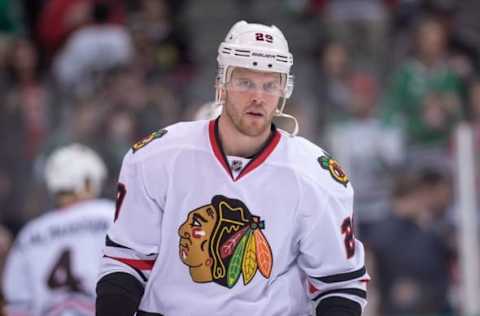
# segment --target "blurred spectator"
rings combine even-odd
[[[49,92],[38,72],[37,53],[31,43],[27,39],[18,38],[8,43],[9,54],[4,75],[3,89],[0,93],[0,133],[5,136],[1,138],[0,143],[3,149],[0,154],[0,177],[3,189],[0,193],[0,204],[2,208],[4,223],[8,224],[10,229],[15,233],[24,219],[18,212],[26,202],[25,195],[33,168],[33,162],[47,139],[50,129],[50,119]]]
[[[388,20],[387,12],[383,0],[330,0],[326,2],[325,12],[325,16],[327,31],[330,37],[347,45],[348,51],[352,53],[352,57],[355,62],[365,64],[378,71],[382,70],[383,65],[387,48],[386,39]]]
[[[389,43],[391,46],[388,51],[387,58],[391,65],[387,65],[388,69],[388,72],[395,70],[396,66],[403,61],[404,58],[410,53],[411,47],[411,40],[413,29],[415,25],[415,22],[425,14],[425,7],[424,9],[425,0],[387,0],[391,20],[389,34]]]
[[[49,154],[56,147],[65,145],[72,142],[78,142],[89,146],[95,149],[99,148],[104,140],[102,136],[102,128],[106,119],[106,115],[110,107],[101,99],[94,96],[88,96],[86,97],[77,97],[72,100],[71,108],[69,112],[65,113],[66,117],[63,119],[62,124],[50,135],[48,143],[44,147],[43,153]]]
[[[14,44],[10,60],[10,76],[7,99],[6,102],[20,113],[23,127],[25,133],[22,146],[24,151],[23,155],[28,160],[33,160],[39,151],[48,134],[49,126],[49,92],[38,71],[38,56],[34,47],[30,41],[26,39],[17,39]]]
[[[24,22],[22,18],[22,11],[21,2],[17,0],[0,0],[0,33],[17,34],[21,34],[24,30]]]
[[[120,25],[109,23],[111,16],[111,10],[107,4],[103,3],[96,3],[93,8],[93,23],[86,26],[81,27],[70,36],[63,49],[55,59],[53,69],[59,84],[66,89],[83,90],[92,90],[91,86],[95,83],[96,75],[120,65],[125,65],[129,63],[133,57],[133,47],[129,33],[125,27]]]
[[[110,0],[46,0],[41,10],[41,14],[38,18],[38,24],[37,29],[39,34],[40,46],[44,49],[49,60],[55,55],[57,51],[65,42],[71,33],[81,27],[86,25],[91,22],[93,4],[98,3],[108,5],[111,12],[109,16],[109,22],[121,24],[125,21],[125,13],[123,9],[122,1]]]
[[[432,229],[437,231],[444,241],[452,250],[456,248],[456,226],[455,228],[457,214],[454,213],[452,178],[450,172],[446,169],[441,169],[433,167],[425,167],[418,171],[420,186],[427,192],[426,197],[426,207],[429,211],[430,220],[432,223]]]
[[[453,1],[456,7],[455,12],[451,15],[452,27],[454,30],[454,34],[455,38],[458,38],[458,42],[461,43],[461,47],[463,47],[470,52],[471,61],[474,65],[477,72],[480,70],[480,25],[477,13],[480,9],[480,2],[473,0],[466,0],[462,1]]]
[[[423,99],[421,105],[421,114],[419,125],[412,128],[416,141],[422,143],[437,143],[444,144],[448,143],[450,137],[454,127],[460,118],[459,115],[459,110],[460,106],[458,102],[459,100],[448,94],[433,91],[426,94]]]
[[[107,116],[105,131],[103,136],[104,140],[100,150],[102,155],[108,163],[107,165],[108,173],[110,176],[106,181],[104,189],[104,196],[113,196],[116,194],[117,188],[118,173],[120,169],[123,158],[132,145],[139,139],[136,132],[137,126],[138,125],[133,114],[124,109],[112,109]]]
[[[404,172],[395,180],[392,216],[379,225],[372,235],[369,245],[373,252],[377,269],[373,275],[379,289],[380,315],[398,316],[413,315],[419,316],[436,315],[452,315],[451,307],[449,302],[450,268],[452,253],[449,246],[435,228],[431,219],[431,210],[428,209],[429,191],[416,174]]]
[[[134,116],[136,123],[135,136],[137,140],[142,138],[161,127],[172,123],[179,120],[182,112],[181,106],[176,94],[165,83],[158,81],[151,81],[145,78],[145,74],[136,68],[123,68],[116,71],[110,76],[108,84],[105,88],[106,98],[110,104],[113,110],[125,109]]]
[[[349,118],[341,122],[329,124],[326,137],[327,148],[338,161],[342,164],[350,178],[355,189],[355,214],[360,236],[367,244],[369,240],[369,233],[375,229],[379,222],[387,217],[390,198],[392,174],[404,161],[404,146],[401,133],[398,129],[385,127],[376,116],[376,111],[378,99],[378,83],[374,77],[367,73],[353,73],[350,82],[351,97],[348,109]]]
[[[292,0],[285,0],[285,6],[290,12],[301,16],[302,17],[310,18],[322,14],[325,8],[326,4],[329,0],[306,0],[302,1]]]
[[[318,120],[317,125],[319,128],[318,134],[323,135],[323,130],[327,122],[342,120],[348,116],[349,103],[351,99],[349,87],[350,76],[352,71],[349,53],[344,45],[338,42],[331,41],[325,44],[318,61],[318,67],[317,78],[311,82],[315,85],[311,88],[317,93],[317,98],[319,101]]]
[[[2,96],[5,92],[5,88],[8,82],[8,70],[7,70],[9,62],[9,57],[11,49],[12,43],[13,42],[11,38],[7,36],[0,35],[0,87],[2,92],[0,93]]]
[[[18,157],[22,157],[20,146],[23,142],[22,136],[23,134],[21,123],[19,110],[12,104],[7,104],[7,94],[10,84],[9,82],[10,78],[8,70],[10,62],[9,58],[12,47],[12,41],[4,37],[0,37],[0,136],[0,147],[5,150],[0,150],[0,223],[6,223],[7,219],[12,212],[15,203],[14,192],[19,191],[18,186],[15,182],[22,180],[18,175],[21,168],[18,168],[19,163],[15,164],[15,162],[20,162]]]
[[[95,303],[95,286],[101,252],[107,229],[113,221],[115,207],[112,201],[96,199],[101,190],[106,171],[104,164],[94,151],[76,143],[56,150],[48,159],[45,170],[45,178],[48,189],[55,201],[55,210],[32,221],[22,229],[10,251],[6,262],[2,286],[10,315],[93,315]]]
[[[441,24],[433,19],[426,19],[421,21],[418,27],[415,40],[416,47],[415,54],[399,68],[393,76],[391,84],[387,92],[383,111],[385,123],[400,126],[405,130],[406,140],[409,146],[409,153],[413,156],[411,160],[415,161],[415,149],[423,150],[441,150],[445,154],[452,128],[461,116],[462,112],[460,107],[459,96],[461,92],[461,83],[447,63],[448,52],[446,48],[446,34]]]
[[[182,97],[184,93],[189,93],[185,89],[192,78],[193,72],[193,58],[190,44],[190,40],[184,28],[178,21],[172,12],[170,1],[164,0],[140,0],[140,10],[131,17],[130,25],[134,39],[137,56],[137,64],[146,71],[147,77],[151,80],[159,80],[168,85]]]

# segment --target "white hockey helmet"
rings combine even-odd
[[[46,183],[49,191],[53,194],[64,191],[77,193],[83,191],[87,180],[89,181],[96,196],[100,193],[103,182],[106,176],[106,168],[104,163],[97,153],[88,147],[80,144],[74,143],[58,149],[54,151],[46,161],[45,172]]]
[[[216,102],[222,105],[221,95],[220,91],[229,80],[231,74],[231,70],[235,67],[240,67],[258,71],[277,72],[281,74],[284,87],[284,91],[281,103],[276,111],[276,115],[290,118],[295,121],[295,128],[293,134],[298,133],[298,125],[296,119],[292,116],[283,113],[286,100],[292,95],[294,84],[293,77],[290,73],[290,69],[293,64],[293,57],[289,50],[288,43],[282,32],[275,25],[269,26],[253,23],[248,23],[242,20],[234,24],[227,34],[226,38],[219,46],[217,59],[218,65],[218,69],[216,87]]]

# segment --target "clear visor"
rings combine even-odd
[[[253,78],[251,78],[247,75],[232,76],[232,70],[234,69],[229,69],[228,79],[226,85],[227,89],[238,92],[253,93],[259,92],[267,95],[279,97],[283,97],[285,93],[285,75],[281,74],[280,73],[278,77],[274,76],[270,78],[264,79],[264,78],[256,80]]]

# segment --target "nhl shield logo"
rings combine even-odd
[[[233,160],[231,164],[231,169],[236,172],[240,171],[243,167],[243,162],[240,160]]]

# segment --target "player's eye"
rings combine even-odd
[[[263,85],[263,89],[266,93],[275,94],[279,94],[280,92],[280,86],[275,82],[269,82]]]
[[[248,90],[252,89],[253,86],[254,88],[254,83],[247,79],[243,79],[239,78],[241,79],[237,79],[234,81],[234,85],[237,89],[244,90]]]

